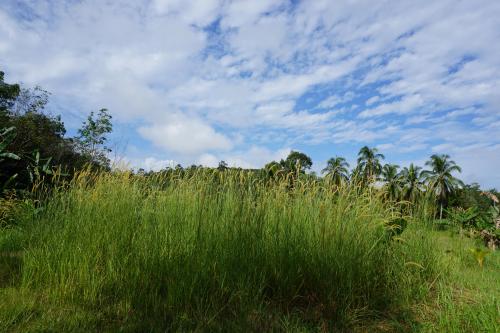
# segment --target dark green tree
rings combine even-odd
[[[415,202],[421,192],[423,188],[423,176],[421,172],[422,168],[414,165],[412,162],[408,167],[404,167],[401,172],[402,190],[402,195],[403,199],[408,201]]]
[[[347,180],[349,176],[349,163],[344,159],[346,158],[335,156],[337,157],[331,158],[327,162],[327,166],[321,172],[326,175],[327,179],[331,181],[336,185],[340,185],[342,182]]]
[[[457,190],[450,196],[449,201],[449,205],[459,207],[466,209],[476,207],[481,211],[488,211],[490,207],[496,203],[493,201],[496,196],[492,196],[493,190],[487,191],[483,191],[478,183],[471,183],[473,184],[468,184]]]
[[[6,84],[3,80],[2,72],[0,83],[0,119],[1,127],[14,128],[15,136],[10,139],[5,149],[21,158],[17,160],[10,159],[3,162],[0,167],[0,183],[4,183],[10,177],[17,174],[16,184],[11,182],[11,185],[19,189],[27,188],[31,182],[30,172],[35,162],[34,156],[39,156],[39,161],[45,161],[50,160],[50,167],[60,166],[71,170],[79,167],[83,163],[80,155],[75,151],[73,140],[64,137],[66,132],[64,125],[60,117],[47,114],[44,110],[48,102],[49,93],[38,87],[31,89],[25,89],[16,85]]]
[[[453,176],[453,172],[461,172],[461,169],[454,161],[450,160],[450,155],[438,155],[434,154],[426,164],[427,166],[431,167],[431,170],[424,170],[422,173],[425,178],[430,190],[433,191],[440,206],[440,219],[442,219],[443,211],[443,207],[446,206],[449,196],[455,192],[459,187],[464,185],[463,182]]]
[[[9,84],[4,81],[4,72],[0,71],[0,130],[4,128],[10,127],[8,123],[9,123],[9,116],[8,111],[12,106],[20,93],[20,86],[17,84]]]
[[[294,172],[298,171],[302,173],[311,168],[313,163],[310,157],[303,153],[296,151],[291,151],[285,160],[280,161],[281,166],[288,172]]]
[[[399,173],[398,175],[398,170],[399,166],[392,164],[387,164],[383,166],[381,173],[384,184],[383,188],[387,196],[391,200],[396,200],[401,192],[401,179]]]
[[[219,162],[217,169],[220,171],[225,171],[227,168],[228,170],[228,166],[226,162],[222,160],[222,161]]]
[[[13,104],[20,93],[20,86],[17,84],[9,84],[4,81],[4,72],[0,70],[0,114],[5,113]]]
[[[378,179],[378,176],[381,174],[382,170],[381,160],[385,159],[385,155],[378,153],[378,148],[370,148],[367,146],[363,146],[360,150],[358,154],[358,158],[357,162],[358,164],[357,168],[360,175],[364,181],[368,182],[372,182]]]

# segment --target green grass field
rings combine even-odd
[[[473,240],[454,231],[435,231],[419,212],[407,217],[409,224],[402,234],[395,236],[389,222],[401,216],[401,207],[385,203],[375,189],[351,187],[334,188],[310,181],[266,183],[247,172],[199,172],[190,178],[148,179],[127,174],[106,174],[97,176],[82,172],[65,190],[57,190],[40,206],[27,201],[17,203],[11,214],[15,222],[0,230],[0,332],[161,332],[165,331],[236,332],[292,331],[298,332],[493,332],[500,326],[499,305],[500,258],[497,252],[488,254],[481,269],[469,249],[476,246]]]

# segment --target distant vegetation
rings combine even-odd
[[[30,89],[4,82],[4,74],[0,71],[0,300],[0,332],[48,331],[257,331],[357,331],[494,332],[498,318],[500,257],[495,249],[499,244],[498,192],[459,181],[460,167],[447,155],[432,155],[424,168],[412,164],[401,169],[398,165],[384,164],[385,156],[375,148],[361,147],[356,164],[351,167],[343,156],[329,158],[321,176],[311,172],[312,158],[294,150],[285,159],[269,162],[264,168],[248,170],[230,167],[222,160],[216,168],[197,166],[168,168],[158,171],[114,169],[109,158],[108,134],[112,132],[112,118],[105,108],[89,115],[75,137],[68,138],[61,118],[45,111],[50,94],[39,87]]]

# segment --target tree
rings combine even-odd
[[[358,158],[357,162],[358,164],[357,168],[361,176],[364,181],[372,182],[376,180],[381,173],[382,169],[381,160],[385,159],[384,155],[379,153],[377,148],[370,148],[367,146],[363,146],[360,150],[358,154]]]
[[[480,188],[480,185],[476,183],[471,183],[473,184],[468,184],[459,189],[452,194],[449,199],[448,202],[450,206],[457,206],[466,209],[473,207],[477,207],[480,211],[484,212],[489,210],[492,204],[494,205],[496,204],[494,200],[499,200],[492,192],[484,191]]]
[[[422,189],[423,183],[423,177],[421,171],[422,168],[414,165],[412,162],[408,167],[404,167],[401,172],[402,190],[403,199],[414,202]]]
[[[267,163],[264,168],[265,174],[269,177],[274,177],[280,173],[284,171],[283,168],[281,164],[275,161],[274,161]]]
[[[327,175],[325,176],[335,184],[338,185],[343,181],[348,179],[349,170],[348,172],[349,165],[345,159],[346,158],[335,156],[337,157],[331,158],[327,161],[327,166],[321,172]]]
[[[425,177],[431,191],[435,193],[438,202],[440,206],[440,219],[442,219],[443,208],[446,204],[450,194],[454,193],[456,189],[463,185],[463,182],[453,176],[453,172],[461,172],[461,168],[453,161],[449,160],[450,156],[445,154],[439,155],[435,154],[431,156],[430,160],[426,162],[426,165],[431,167],[431,170],[424,170],[421,174]]]
[[[385,164],[381,172],[382,176],[382,180],[386,183],[384,185],[384,189],[389,199],[394,200],[397,198],[400,192],[400,177],[398,173],[399,165],[389,164]]]
[[[83,164],[81,155],[76,152],[73,140],[64,137],[66,132],[64,124],[59,116],[53,116],[43,111],[48,102],[49,93],[38,87],[31,89],[27,89],[14,85],[7,85],[0,79],[0,104],[2,109],[0,113],[0,123],[8,128],[14,128],[16,134],[4,149],[20,157],[16,160],[12,159],[6,160],[2,163],[0,173],[0,183],[4,182],[12,175],[17,175],[16,181],[15,187],[19,189],[26,188],[31,184],[30,167],[33,163],[33,155],[37,152],[41,160],[50,160],[50,168],[57,166],[72,169],[77,169]]]
[[[220,171],[226,171],[224,170],[228,169],[228,164],[224,161],[223,160],[219,162],[217,169]]]
[[[264,174],[268,177],[275,178],[288,177],[291,173],[291,177],[289,177],[290,187],[296,179],[299,174],[304,174],[306,169],[310,169],[312,165],[312,161],[310,157],[303,153],[295,151],[291,151],[285,160],[281,159],[280,162],[272,161],[266,164],[264,168]]]
[[[20,93],[20,86],[17,84],[8,84],[4,82],[4,72],[0,70],[0,117],[5,116],[6,111],[11,107]],[[2,125],[4,119],[0,118]]]
[[[15,116],[31,113],[42,113],[48,103],[49,99],[50,93],[39,86],[35,86],[34,88],[21,88],[19,93],[14,102],[10,107],[10,113]]]
[[[291,151],[285,160],[281,160],[280,163],[284,169],[288,172],[293,171],[298,171],[302,173],[306,170],[311,168],[312,164],[313,164],[311,158],[305,154],[297,151]]]
[[[19,95],[20,91],[20,86],[17,84],[9,84],[4,82],[4,72],[0,71],[0,130],[5,129],[3,128],[11,127],[9,123],[9,116],[8,111],[12,106],[16,99]]]
[[[99,110],[96,115],[92,111],[86,121],[82,124],[82,128],[77,131],[79,135],[77,139],[79,148],[83,155],[87,157],[92,162],[102,167],[109,168],[110,161],[107,155],[112,150],[106,146],[107,134],[112,133],[112,125],[111,120],[112,116],[109,114],[107,109],[104,108]]]

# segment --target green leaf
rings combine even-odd
[[[8,152],[6,153],[0,153],[0,157],[3,157],[12,159],[16,160],[20,160],[20,157],[17,155],[13,153],[8,153]]]

